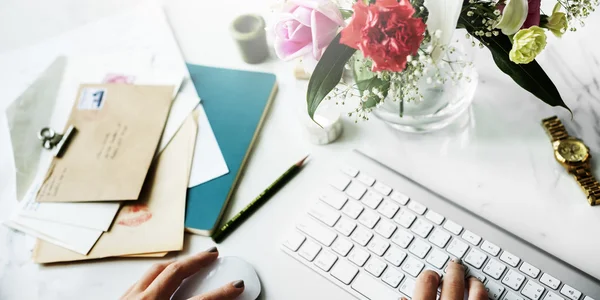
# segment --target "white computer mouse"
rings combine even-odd
[[[205,268],[196,274],[185,280],[173,296],[171,300],[184,300],[219,288],[228,283],[239,280],[243,280],[245,285],[244,292],[235,300],[256,300],[261,292],[261,286],[259,278],[252,265],[237,257],[219,257],[213,264]]]

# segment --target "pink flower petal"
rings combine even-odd
[[[299,42],[303,42],[308,43],[312,42],[311,28],[298,23],[296,28],[288,37],[289,41]]]
[[[310,26],[311,14],[313,10],[302,6],[298,6],[292,13],[294,19],[306,26]]]
[[[293,0],[290,2],[296,5],[301,6],[314,10],[318,11],[338,25],[342,26],[345,24],[342,16],[340,11],[336,4],[329,0]]]
[[[286,40],[281,39],[276,37],[274,45],[276,54],[280,59],[285,60],[291,60],[299,57],[311,52],[312,48],[312,43],[301,42],[297,42]]]
[[[313,11],[311,22],[312,35],[313,47],[313,54],[315,58],[320,57],[319,51],[323,48],[327,46],[333,39],[337,33],[338,28],[337,24],[320,13],[315,11]]]

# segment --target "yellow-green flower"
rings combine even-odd
[[[566,31],[568,28],[568,21],[565,13],[559,11],[561,7],[560,3],[557,3],[554,8],[551,17],[548,18],[547,23],[543,25],[546,28],[552,32],[556,36],[560,38]]]
[[[512,48],[509,54],[510,60],[518,64],[526,64],[534,60],[537,55],[546,47],[546,36],[544,30],[537,26],[532,26],[532,27],[520,30],[514,35]]]

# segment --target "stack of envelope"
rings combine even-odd
[[[0,73],[0,79],[10,88],[0,93],[3,99],[16,99],[6,110],[16,170],[18,207],[4,224],[38,238],[33,253],[34,261],[40,263],[60,262],[123,256],[130,257],[160,257],[183,248],[185,208],[187,188],[228,173],[227,167],[170,28],[160,6],[135,9],[86,26],[39,45],[4,56],[0,61],[9,68]],[[60,133],[69,126],[75,126],[77,132],[59,159],[43,147],[37,135],[41,128],[50,127]]]

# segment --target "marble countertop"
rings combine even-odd
[[[303,128],[296,118],[297,106],[304,98],[307,82],[294,80],[291,64],[279,62],[274,56],[263,64],[250,66],[242,62],[227,32],[227,26],[235,15],[247,12],[266,13],[269,5],[260,1],[238,1],[224,9],[222,1],[173,0],[163,5],[186,60],[192,63],[277,73],[280,90],[246,170],[245,176],[232,202],[231,212],[236,212],[255,196],[292,162],[308,152],[314,157],[310,168],[319,170],[325,163],[356,147],[375,153],[392,166],[434,190],[597,278],[600,278],[600,242],[597,231],[600,226],[600,208],[588,206],[578,185],[554,159],[549,141],[540,125],[541,118],[557,114],[561,117],[570,133],[583,139],[590,148],[593,156],[600,157],[600,54],[597,33],[600,28],[600,13],[575,33],[568,32],[561,40],[549,36],[549,45],[539,60],[573,111],[574,119],[563,109],[549,107],[521,89],[495,67],[487,50],[478,51],[476,64],[480,75],[480,82],[471,111],[470,123],[432,134],[420,135],[397,133],[375,118],[356,124],[346,117],[344,135],[335,143],[325,146],[312,145],[302,136]],[[156,260],[148,259],[113,259],[81,263],[40,266],[30,261],[32,240],[24,235],[0,226],[0,299],[115,299]],[[221,254],[240,256],[254,265],[263,282],[264,299],[345,299],[349,296],[284,254],[279,248],[280,238],[304,205],[292,183],[219,246]],[[146,2],[142,0],[123,1],[63,0],[57,2],[6,0],[0,3],[0,53],[29,45],[120,10]],[[10,151],[6,149],[9,138],[3,115],[0,120],[0,179],[0,221],[6,219],[15,205],[14,168]],[[187,235],[184,251],[169,258],[201,251],[213,245],[209,238]],[[0,99],[0,110],[7,106],[8,99]],[[593,168],[600,177],[600,162]],[[271,224],[282,224],[272,229]]]

